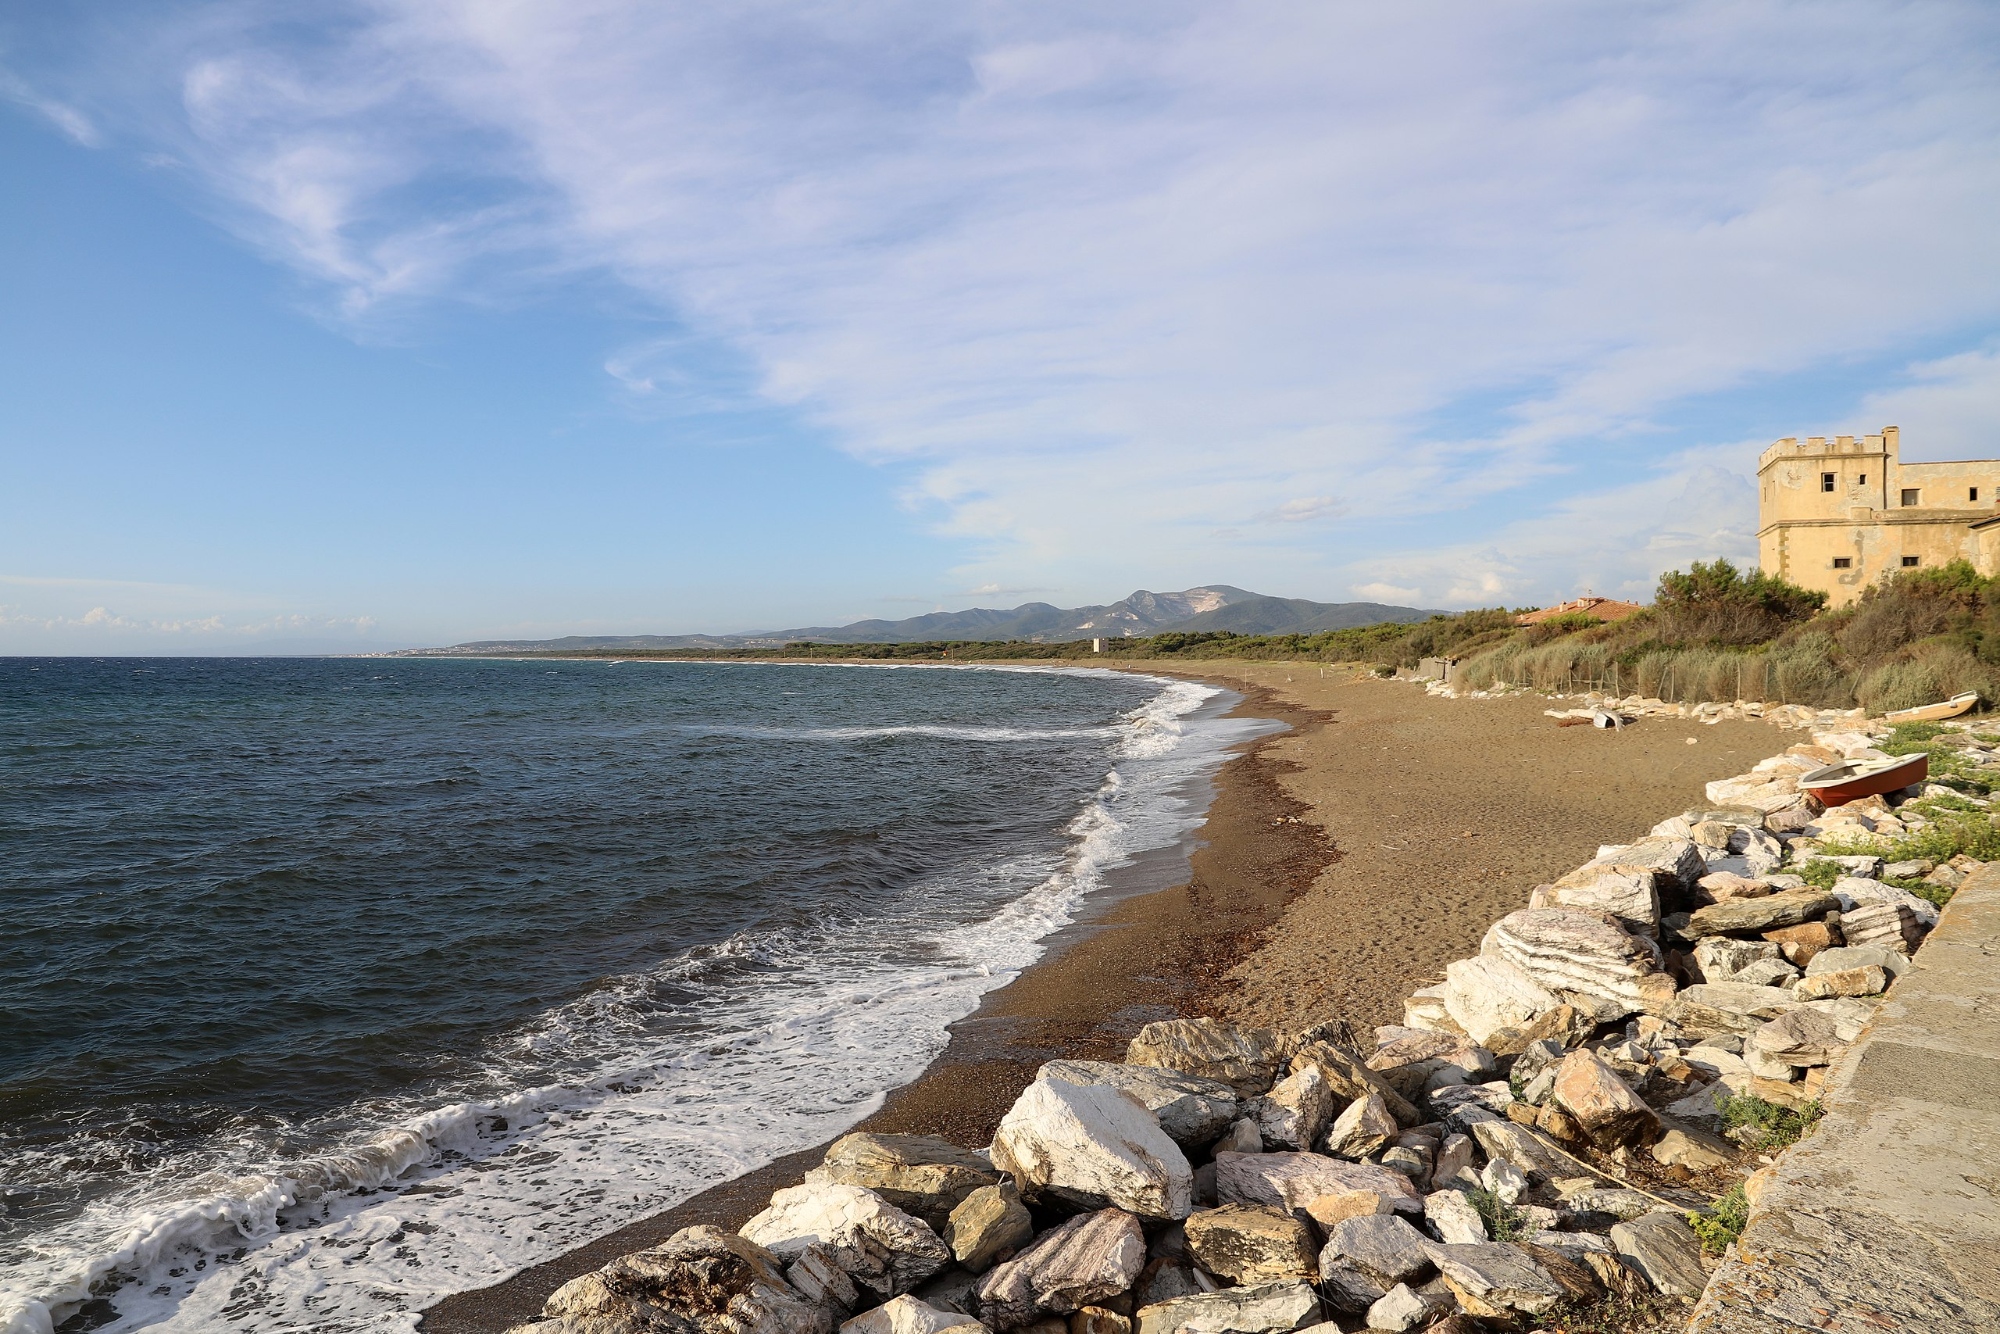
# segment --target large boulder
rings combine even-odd
[[[1064,1059],[1045,1063],[1036,1077],[1080,1085],[1106,1085],[1131,1096],[1154,1113],[1164,1131],[1182,1146],[1205,1146],[1213,1142],[1240,1115],[1235,1089],[1223,1082],[1154,1066]]]
[[[1800,804],[1799,792],[1795,776],[1752,774],[1707,783],[1705,789],[1708,800],[1715,805],[1748,809],[1768,816]]]
[[[1188,1251],[1204,1270],[1243,1286],[1316,1277],[1315,1248],[1309,1227],[1283,1208],[1232,1204],[1191,1214],[1184,1225]]]
[[[938,1334],[947,1329],[964,1328],[968,1334],[984,1330],[984,1326],[971,1316],[940,1310],[906,1294],[883,1305],[864,1312],[845,1322],[839,1328],[839,1334]]]
[[[1443,999],[1448,1013],[1474,1040],[1482,1043],[1497,1031],[1524,1027],[1541,1014],[1562,1003],[1555,994],[1507,958],[1483,954],[1475,958],[1455,961],[1447,965]]]
[[[1109,1209],[1076,1216],[1041,1236],[1014,1258],[993,1268],[978,1285],[980,1312],[995,1329],[1012,1329],[1103,1302],[1131,1288],[1146,1264],[1146,1243],[1138,1218],[1122,1210]]]
[[[1275,1084],[1268,1093],[1249,1104],[1250,1112],[1258,1126],[1263,1146],[1275,1150],[1303,1151],[1314,1147],[1332,1120],[1336,1105],[1332,1089],[1316,1067],[1309,1064]]]
[[[1843,997],[1863,997],[1881,994],[1889,987],[1890,973],[1880,966],[1870,965],[1838,971],[1824,971],[1801,979],[1793,986],[1794,994],[1803,1001]]]
[[[1830,1016],[1802,1006],[1752,1030],[1746,1041],[1746,1058],[1754,1053],[1768,1061],[1794,1067],[1828,1066],[1849,1043],[1841,1038],[1838,1023]]]
[[[1756,985],[1771,985],[1768,965],[1780,965],[1783,971],[1791,971],[1776,943],[1759,940],[1744,940],[1721,935],[1698,939],[1693,951],[1693,957],[1705,983],[1743,982]],[[1749,970],[1756,970],[1752,976],[1744,976]]]
[[[1484,1221],[1466,1192],[1453,1189],[1437,1190],[1424,1198],[1425,1219],[1436,1236],[1446,1244],[1482,1244],[1490,1240]]]
[[[1509,1119],[1489,1116],[1468,1121],[1469,1133],[1490,1159],[1508,1162],[1525,1174],[1545,1178],[1558,1178],[1566,1176],[1575,1170],[1574,1164],[1555,1149],[1547,1137],[1536,1130]]]
[[[1192,1202],[1193,1172],[1185,1156],[1151,1113],[1113,1087],[1039,1079],[1028,1087],[1001,1121],[992,1146],[993,1165],[1013,1175],[1024,1192],[1049,1189],[1075,1202],[1102,1202],[1149,1218],[1177,1219],[1187,1216]]]
[[[1220,1154],[1215,1158],[1217,1198],[1219,1202],[1278,1206],[1297,1214],[1310,1214],[1309,1207],[1317,1198],[1369,1191],[1382,1197],[1396,1211],[1420,1215],[1423,1201],[1405,1175],[1375,1164],[1348,1162],[1312,1153]]]
[[[1481,956],[1503,958],[1548,990],[1587,1010],[1601,1023],[1636,1012],[1657,1013],[1673,998],[1674,980],[1661,970],[1661,957],[1654,941],[1623,930],[1612,918],[1571,909],[1520,909],[1491,926],[1481,944]]]
[[[1587,864],[1569,873],[1538,893],[1534,907],[1565,907],[1613,915],[1627,930],[1649,934],[1659,927],[1661,901],[1653,869],[1615,862]]]
[[[1601,856],[1599,862],[1646,869],[1654,875],[1657,887],[1663,893],[1692,886],[1707,870],[1707,862],[1700,848],[1689,838],[1654,836]]]
[[[1658,1136],[1659,1117],[1597,1053],[1584,1049],[1569,1053],[1558,1068],[1551,1095],[1557,1104],[1599,1147],[1610,1148],[1637,1141],[1645,1143]]]
[[[1779,1016],[1799,1003],[1789,988],[1730,983],[1706,983],[1685,988],[1666,1009],[1665,1017],[1689,1036],[1704,1037],[1746,1033],[1760,1022]]]
[[[1681,933],[1691,939],[1705,936],[1758,933],[1776,928],[1798,925],[1840,908],[1840,900],[1830,893],[1811,888],[1801,888],[1781,891],[1764,897],[1733,899],[1704,906],[1694,911]]]
[[[1889,903],[1866,904],[1842,915],[1841,929],[1845,943],[1850,946],[1876,947],[1907,954],[1913,953],[1921,944],[1927,929],[1919,916],[1905,905]]]
[[[1220,1081],[1232,1087],[1240,1096],[1260,1096],[1271,1087],[1282,1059],[1282,1045],[1276,1035],[1265,1029],[1241,1027],[1208,1019],[1159,1021],[1145,1026],[1128,1046],[1127,1063],[1135,1065],[1152,1066]]]
[[[1912,962],[1908,955],[1896,950],[1872,946],[1845,946],[1823,949],[1805,965],[1804,972],[1807,977],[1833,972],[1876,966],[1881,968],[1893,979],[1909,969]]]
[[[1538,1315],[1554,1307],[1566,1295],[1555,1279],[1520,1248],[1503,1243],[1439,1245],[1430,1251],[1441,1275],[1468,1314],[1487,1319],[1512,1320],[1516,1314]]]
[[[1845,877],[1836,881],[1831,890],[1845,912],[1875,904],[1895,904],[1907,907],[1926,928],[1935,926],[1939,912],[1936,905],[1901,887],[1887,884],[1873,878]]]
[[[1295,1072],[1309,1065],[1318,1070],[1329,1086],[1338,1104],[1346,1104],[1374,1093],[1382,1097],[1385,1105],[1401,1126],[1413,1126],[1425,1119],[1415,1106],[1354,1054],[1328,1042],[1314,1041],[1304,1044],[1291,1060],[1290,1068]]]
[[[951,1251],[927,1224],[890,1204],[866,1188],[836,1183],[817,1183],[781,1190],[772,1195],[770,1205],[745,1223],[739,1234],[783,1259],[792,1259],[814,1244],[825,1248],[859,1288],[881,1302],[906,1292],[951,1262]]]
[[[1612,1227],[1609,1235],[1616,1252],[1656,1290],[1667,1295],[1692,1300],[1700,1296],[1708,1279],[1701,1263],[1701,1244],[1685,1220],[1676,1213],[1647,1213]]]
[[[997,1262],[1010,1257],[1031,1239],[1034,1230],[1031,1218],[1012,1180],[979,1189],[967,1196],[950,1214],[943,1236],[958,1264],[972,1274],[982,1273]]]
[[[1323,1291],[1336,1308],[1352,1313],[1364,1312],[1397,1284],[1420,1279],[1431,1271],[1433,1243],[1404,1219],[1393,1214],[1351,1218],[1332,1225],[1318,1259]]]
[[[1397,1136],[1399,1128],[1380,1095],[1372,1093],[1355,1101],[1342,1111],[1325,1135],[1323,1147],[1326,1152],[1344,1158],[1360,1159],[1370,1157],[1380,1152]]]
[[[976,1155],[940,1138],[930,1136],[853,1133],[838,1139],[829,1150],[822,1166],[807,1174],[806,1183],[828,1182],[858,1186],[871,1190],[891,1204],[941,1230],[954,1207],[976,1189],[996,1183],[999,1178],[990,1165]]]
[[[1235,1288],[1183,1297],[1140,1308],[1135,1315],[1136,1334],[1284,1334],[1320,1323],[1322,1312],[1320,1300],[1310,1283],[1294,1282]]]
[[[687,1334],[830,1334],[835,1320],[831,1309],[808,1300],[784,1279],[777,1256],[745,1238],[706,1226],[682,1229],[657,1248],[621,1256],[599,1270],[562,1284],[546,1301],[541,1321],[527,1327],[539,1334],[615,1334],[619,1331],[671,1330]]]

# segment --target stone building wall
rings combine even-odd
[[[1759,567],[1802,586],[1828,592],[1835,607],[1851,603],[1868,586],[1901,569],[1931,567],[1964,558],[1986,575],[2000,572],[2000,460],[1909,464],[1899,460],[1899,429],[1892,426],[1875,435],[1782,439],[1768,448],[1759,459]]]

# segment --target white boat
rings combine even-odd
[[[1941,702],[1885,713],[1884,720],[1894,724],[1924,721],[1938,721],[1956,717],[1969,711],[1977,704],[1979,697],[1976,691],[1961,693]]]

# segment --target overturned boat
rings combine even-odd
[[[1849,760],[1808,772],[1798,780],[1799,789],[1810,793],[1828,807],[1838,806],[1867,796],[1891,793],[1922,782],[1928,777],[1928,754],[1918,754],[1871,760]]]
[[[1958,694],[1947,700],[1927,705],[1889,712],[1884,715],[1884,720],[1893,724],[1924,721],[1939,721],[1959,716],[1971,710],[1978,702],[1979,696],[1975,690]]]

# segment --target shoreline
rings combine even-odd
[[[1235,712],[1284,720],[1292,729],[1257,739],[1220,768],[1187,883],[1118,900],[1054,937],[1048,954],[954,1025],[946,1052],[854,1129],[936,1135],[977,1148],[1044,1061],[1061,1057],[1121,1060],[1128,1037],[1152,1019],[1205,1015],[1288,1031],[1338,1016],[1358,1026],[1400,1022],[1402,998],[1470,952],[1491,922],[1525,903],[1529,889],[1588,859],[1600,842],[1630,841],[1666,810],[1701,804],[1703,784],[1766,756],[1777,733],[1764,723],[1651,720],[1624,735],[1553,727],[1539,694],[1480,701],[1446,700],[1318,664],[1124,662],[1111,669],[1198,681],[1242,694]],[[555,1286],[697,1223],[733,1230],[823,1157],[823,1147],[790,1155],[492,1286],[446,1297],[421,1315],[424,1334],[493,1334],[536,1315]]]
[[[1253,739],[1216,769],[1206,820],[1192,831],[1187,876],[1174,884],[1112,897],[1049,939],[1047,952],[1006,985],[988,992],[974,1012],[950,1026],[948,1046],[916,1079],[887,1094],[883,1106],[850,1129],[857,1131],[938,1135],[971,1148],[988,1143],[998,1122],[1045,1061],[1062,1058],[1121,1060],[1130,1037],[1148,1021],[1210,1011],[1235,984],[1229,976],[1294,897],[1306,891],[1336,854],[1281,782],[1288,763],[1269,754],[1272,744],[1326,723],[1320,713],[1288,702],[1265,686],[1213,679],[1205,674],[1134,669],[1218,686],[1243,697],[1223,716],[1271,718],[1291,728]],[[796,1184],[829,1147],[822,1143],[706,1189],[670,1208],[532,1266],[497,1284],[450,1295],[420,1313],[423,1334],[493,1334],[536,1316],[550,1291],[624,1253],[656,1245],[684,1227],[709,1223],[732,1231],[766,1205],[773,1190]]]

